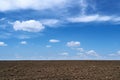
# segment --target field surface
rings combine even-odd
[[[120,80],[120,61],[0,61],[0,80]]]

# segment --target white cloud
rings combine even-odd
[[[60,21],[56,19],[45,19],[40,21],[43,25],[51,27],[55,27],[58,23],[59,24]]]
[[[118,51],[117,54],[120,55],[120,51]]]
[[[6,39],[10,38],[12,34],[8,32],[6,32],[1,34],[0,33],[0,38]]]
[[[110,21],[114,18],[111,16],[100,16],[95,20],[98,21]]]
[[[0,0],[0,11],[8,11],[13,10],[24,9],[28,9],[39,10],[50,9],[64,6],[67,0],[54,0],[56,1],[50,0]]]
[[[118,51],[115,53],[109,54],[109,56],[120,56],[120,51]]]
[[[88,22],[95,21],[97,19],[98,15],[94,15],[90,16],[83,16],[71,18],[68,18],[68,21],[73,22]]]
[[[87,14],[86,13],[86,10],[88,6],[87,2],[85,1],[87,0],[80,0],[81,13],[83,15]]]
[[[112,16],[111,22],[115,24],[120,24],[120,17],[118,16],[114,16],[113,18]]]
[[[66,45],[69,47],[79,47],[80,46],[80,42],[78,41],[70,41],[69,43],[68,41]]]
[[[22,45],[26,45],[28,43],[26,41],[22,41],[20,42]]]
[[[47,48],[51,48],[53,46],[50,45],[46,45]]]
[[[1,18],[0,21],[3,21],[7,18]]]
[[[31,36],[25,35],[17,35],[16,37],[20,39],[27,39],[31,38]]]
[[[13,25],[14,30],[18,31],[19,30],[31,32],[38,32],[42,31],[45,27],[38,21],[34,20],[29,20],[27,21],[21,21],[23,22],[18,21],[14,22]]]
[[[49,42],[53,43],[57,43],[61,41],[60,40],[54,39],[50,39]]]
[[[112,20],[116,22],[120,22],[120,17],[116,17]]]
[[[77,56],[84,57],[86,56],[85,53],[77,53]]]
[[[70,54],[68,52],[64,52],[60,54],[63,56],[68,56]]]
[[[95,52],[97,51],[91,50],[90,50],[86,52],[87,55],[94,56],[100,56]]]
[[[77,48],[75,49],[81,52],[84,52],[84,49],[82,48]]]
[[[87,13],[87,8],[89,8],[87,7],[92,8],[90,9],[94,11],[96,8],[94,4],[88,3],[88,1],[86,0],[79,0],[81,12],[80,15],[75,16],[77,17],[71,17],[67,18],[67,21],[75,23],[82,23],[95,22],[103,22],[107,21],[111,22],[115,22],[119,23],[120,21],[120,17],[119,16],[111,15],[102,15],[95,13],[91,15],[85,15],[90,13]]]
[[[116,56],[116,54],[107,54],[110,56]]]
[[[93,10],[97,11],[95,6],[94,3],[95,2],[90,3],[86,0],[79,0],[81,12],[80,15],[76,15],[76,17],[71,17],[67,18],[67,21],[75,23],[82,23],[95,22],[106,22],[104,21],[115,22],[116,24],[116,21],[119,25],[120,21],[120,17],[119,16],[111,15],[103,15],[95,13],[90,15],[89,16],[89,12],[87,12],[87,8],[90,8],[92,12],[93,11],[95,11]]]
[[[111,16],[102,16],[97,14],[95,15],[88,15],[80,16],[76,17],[68,18],[68,21],[73,22],[84,22],[84,23],[96,21],[110,21],[114,18]]]
[[[8,45],[3,42],[0,42],[0,46],[6,46]]]

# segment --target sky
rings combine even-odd
[[[120,0],[53,0],[0,0],[0,60],[120,60]]]

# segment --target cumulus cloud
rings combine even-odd
[[[86,52],[87,55],[94,56],[99,56],[96,51],[92,50],[90,50]]]
[[[41,10],[50,9],[58,7],[61,7],[65,5],[66,1],[67,0],[54,0],[56,1],[50,0],[11,0],[13,1],[9,0],[1,0],[0,3],[0,11],[8,11],[22,9],[26,9]]]
[[[0,46],[6,46],[8,45],[3,42],[0,42]]]
[[[44,30],[45,27],[38,21],[34,20],[27,20],[29,21],[25,21],[19,22],[21,21],[15,21],[13,24],[13,26],[14,30],[18,31],[19,30],[31,32],[39,32],[43,30]]]
[[[25,45],[28,43],[25,41],[21,41],[20,44]]]
[[[79,52],[76,54],[77,56],[85,59],[94,59],[92,58],[96,59],[101,58],[101,55],[99,54],[94,50],[88,50],[90,51]]]
[[[50,39],[49,42],[53,43],[57,43],[61,41],[60,40],[54,39]]]
[[[80,42],[78,41],[70,41],[69,43],[68,41],[66,45],[69,47],[79,47],[80,46]]]

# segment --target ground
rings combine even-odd
[[[0,61],[0,80],[120,80],[120,61],[74,61],[70,60],[72,61]]]

